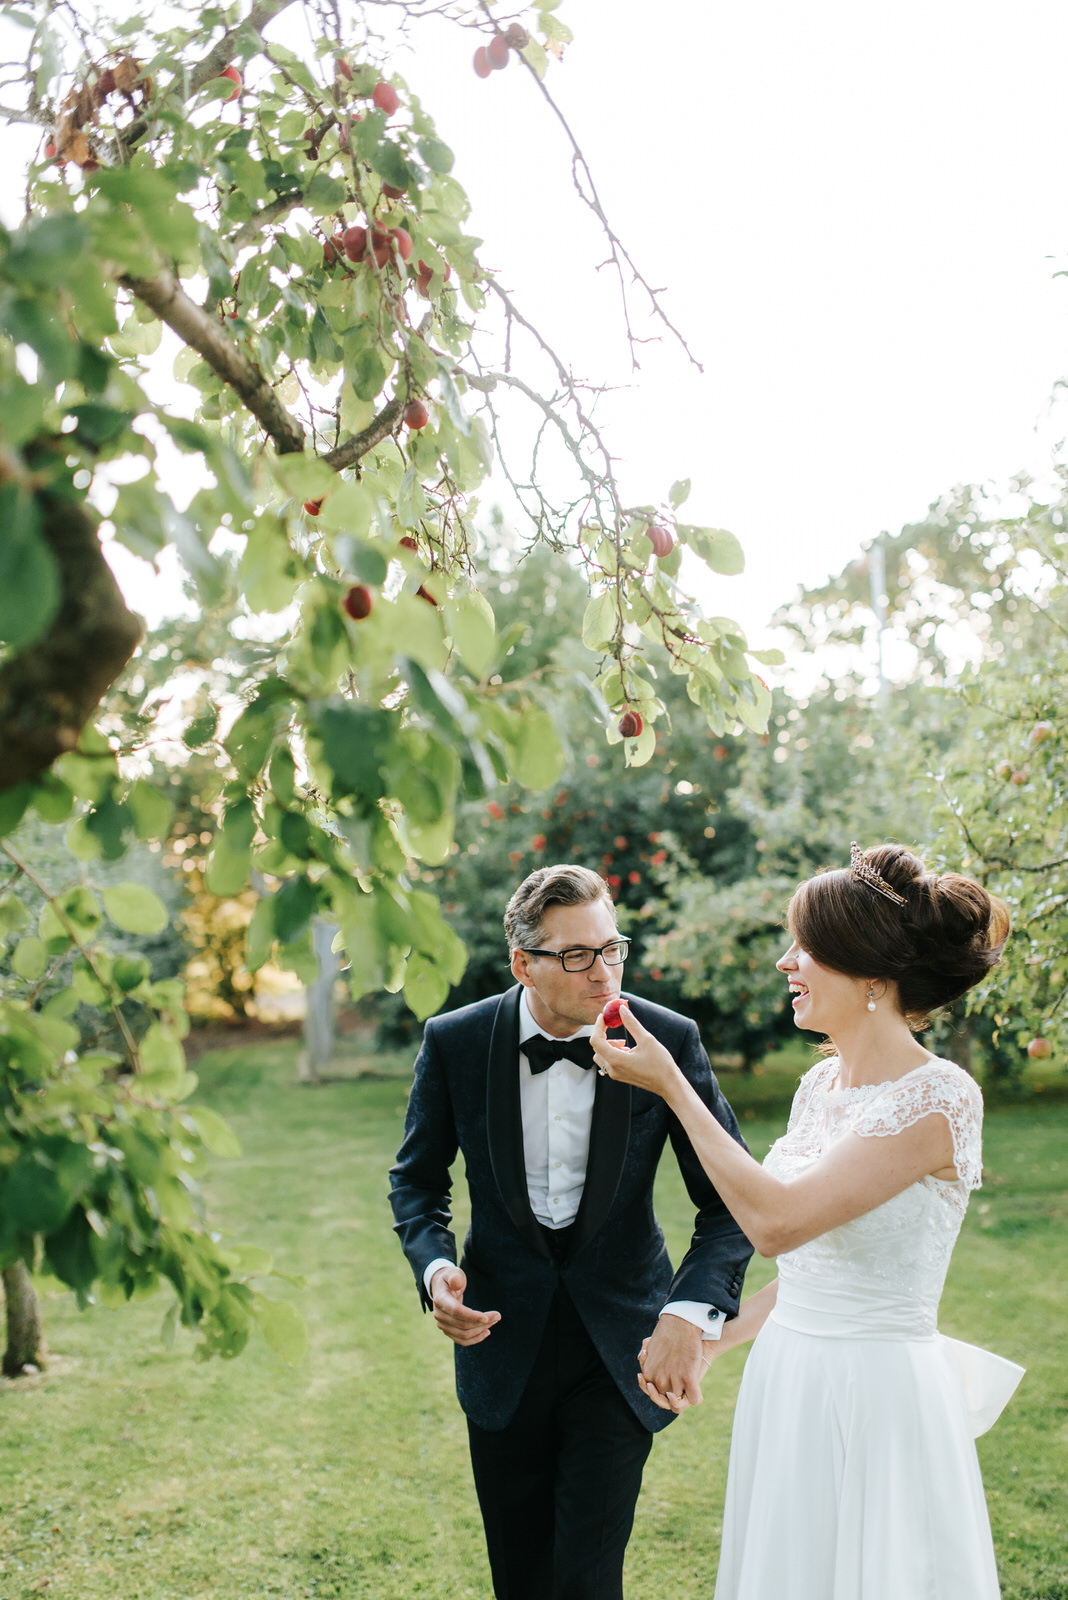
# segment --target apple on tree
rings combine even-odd
[[[672,531],[661,524],[654,523],[646,531],[646,535],[653,547],[654,555],[659,559],[666,557],[674,547],[675,541]]]
[[[231,63],[223,69],[219,76],[230,80],[235,86],[228,98],[229,102],[237,98],[243,85],[242,75],[236,66]]]
[[[643,730],[643,720],[640,714],[633,710],[627,710],[618,721],[617,728],[621,736],[626,739],[639,737]]]
[[[352,619],[358,621],[367,617],[373,609],[373,598],[370,590],[364,585],[353,585],[347,592],[342,603],[345,610]]]
[[[393,115],[400,106],[400,97],[393,86],[381,80],[372,91],[371,98],[376,108],[384,112],[387,118]]]
[[[412,400],[407,403],[402,414],[402,419],[404,423],[410,430],[417,431],[425,427],[429,420],[429,413],[426,406],[420,400]]]
[[[1032,1059],[1049,1059],[1053,1054],[1051,1042],[1043,1037],[1037,1037],[1030,1040],[1026,1048],[1028,1056]]]

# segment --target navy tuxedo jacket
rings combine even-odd
[[[476,1425],[493,1432],[506,1426],[516,1409],[533,1364],[554,1292],[561,1278],[606,1366],[632,1409],[649,1431],[659,1431],[673,1416],[644,1397],[636,1382],[638,1352],[668,1298],[705,1301],[735,1316],[751,1246],[723,1205],[679,1124],[658,1096],[598,1075],[584,1191],[566,1257],[558,1266],[550,1256],[527,1194],[519,1088],[519,988],[429,1020],[417,1061],[402,1146],[390,1176],[396,1230],[428,1309],[422,1274],[434,1258],[457,1259],[451,1224],[451,1166],[459,1149],[464,1154],[472,1217],[460,1264],[467,1276],[466,1306],[502,1314],[486,1340],[472,1347],[455,1347],[457,1390],[462,1408]],[[645,1000],[627,999],[637,1017],[666,1047],[721,1124],[742,1144],[737,1122],[719,1088],[693,1022]],[[651,1201],[656,1170],[666,1139],[670,1139],[697,1216],[691,1244],[675,1276]]]

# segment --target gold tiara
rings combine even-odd
[[[853,881],[862,881],[882,895],[899,905],[907,905],[906,897],[896,892],[874,867],[866,860],[865,853],[855,841],[850,845],[850,876]]]

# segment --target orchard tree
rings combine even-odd
[[[963,676],[958,687],[959,732],[934,774],[938,798],[935,816],[941,827],[936,842],[944,861],[973,874],[1006,900],[1015,924],[1002,965],[975,995],[971,1006],[985,1018],[1002,1077],[1012,1082],[1029,1060],[1068,1062],[1068,723],[1068,501],[1063,492],[1050,502],[1034,501],[1021,517],[999,519],[996,527],[1007,589],[1024,621],[1003,650]]]
[[[770,700],[733,622],[704,615],[679,581],[684,548],[691,575],[739,571],[742,555],[732,535],[679,520],[689,485],[650,485],[647,504],[626,503],[591,413],[592,397],[480,259],[450,151],[389,57],[379,5],[290,0],[118,14],[83,0],[13,0],[3,14],[23,53],[3,68],[3,113],[40,131],[20,226],[0,239],[0,848],[10,866],[0,909],[8,954],[0,1003],[0,1064],[8,1109],[0,1136],[0,1261],[44,1264],[78,1292],[122,1297],[169,1278],[182,1322],[202,1332],[201,1351],[236,1354],[254,1321],[293,1354],[292,1323],[247,1280],[270,1262],[225,1248],[206,1227],[193,1182],[207,1145],[225,1153],[232,1136],[188,1101],[182,993],[109,950],[109,928],[148,934],[162,908],[140,884],[93,888],[93,861],[119,857],[127,840],[165,837],[170,809],[143,766],[154,688],[138,652],[141,631],[101,552],[104,533],[146,558],[177,550],[206,610],[227,585],[226,548],[238,549],[243,636],[271,642],[216,699],[210,667],[193,659],[185,744],[211,758],[220,777],[205,881],[216,896],[238,896],[255,873],[265,888],[249,927],[246,965],[311,963],[314,919],[334,923],[354,994],[400,990],[417,1017],[431,1014],[463,971],[464,949],[416,873],[450,855],[457,806],[510,780],[537,791],[557,780],[565,755],[542,679],[516,676],[480,584],[474,496],[490,470],[504,406],[523,396],[537,421],[532,463],[499,462],[529,520],[523,534],[577,565],[589,586],[581,627],[610,756],[622,767],[651,759],[664,716],[646,650],[654,643],[715,731],[763,728]],[[551,0],[506,16],[445,1],[403,0],[389,12],[414,28],[424,12],[469,29],[476,73],[505,68],[548,98],[545,70],[570,37]],[[577,144],[572,169],[603,230],[621,288],[645,295],[651,317],[669,331],[667,316],[608,221]],[[69,871],[48,882],[19,849],[18,821],[29,811],[68,831]],[[73,1006],[111,1011],[122,1049],[84,1052]],[[178,409],[156,365],[178,345],[174,374],[198,393],[195,416]],[[548,433],[569,469],[538,476]],[[129,995],[151,1020],[140,1037],[125,1018]],[[45,1001],[39,984],[64,977],[68,988]]]

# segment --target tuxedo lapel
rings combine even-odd
[[[498,1005],[490,1042],[487,1075],[487,1138],[493,1174],[508,1214],[521,1235],[539,1254],[549,1257],[549,1251],[530,1206],[526,1177],[519,1078],[519,1013],[521,986],[517,985],[502,997]]]
[[[598,1074],[584,1189],[575,1223],[569,1258],[573,1258],[596,1234],[604,1222],[614,1199],[622,1173],[629,1138],[631,1094],[629,1086]]]

